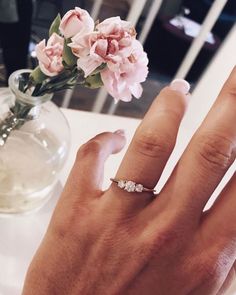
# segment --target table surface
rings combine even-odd
[[[75,157],[78,147],[96,134],[105,131],[114,131],[121,128],[125,129],[127,137],[129,142],[134,132],[140,121],[135,119],[104,115],[78,111],[63,109],[63,112],[67,118],[71,129],[72,144],[69,157],[63,170],[60,177],[60,181],[56,187],[52,197],[48,203],[37,212],[26,215],[16,215],[4,217],[0,217],[0,230],[1,234],[0,247],[0,295],[16,295],[21,294],[22,287],[27,268],[45,232],[52,213]],[[170,159],[161,179],[158,185],[159,189],[165,182],[178,159],[191,137],[194,129],[188,123],[191,119],[191,113],[188,118],[185,118],[184,122],[181,126],[177,142],[176,148]],[[111,156],[108,160],[105,166],[105,174],[104,187],[109,186],[109,178],[115,175],[116,170],[120,162],[125,150],[119,154]],[[222,187],[232,174],[235,169],[235,165],[233,165],[221,185],[212,197],[208,205],[212,203],[215,197]],[[236,294],[236,283],[227,294],[230,295]]]

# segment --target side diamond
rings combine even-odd
[[[127,183],[123,180],[119,180],[118,183],[118,187],[122,189],[124,189],[126,184]]]
[[[144,187],[143,186],[142,184],[137,184],[135,189],[137,193],[138,192],[142,192]]]

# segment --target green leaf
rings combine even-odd
[[[98,74],[88,76],[85,80],[85,82],[84,86],[92,89],[101,88],[99,87],[103,86],[103,84],[100,73],[96,73]]]
[[[103,63],[93,71],[91,75],[94,75],[101,72],[107,65],[106,63]]]
[[[58,33],[60,33],[59,28],[61,20],[61,17],[59,13],[52,23],[49,30],[49,37],[54,33],[60,34]]]
[[[33,71],[30,76],[30,79],[32,79],[32,82],[35,84],[42,83],[47,77],[40,69],[39,65],[38,67],[36,67]]]
[[[65,39],[64,44],[63,55],[63,59],[67,65],[71,67],[75,65],[76,65],[77,61],[77,59],[75,55],[73,54],[71,49],[68,45],[71,41],[71,39]]]

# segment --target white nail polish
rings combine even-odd
[[[170,87],[173,90],[178,91],[184,94],[185,94],[189,93],[190,87],[190,85],[186,80],[182,79],[176,79],[171,82]]]
[[[117,130],[113,133],[116,134],[117,134],[121,136],[125,136],[125,130],[124,129],[120,129],[118,130]]]

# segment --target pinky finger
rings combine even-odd
[[[236,277],[235,264],[235,262],[233,266],[230,270],[222,286],[218,292],[217,295],[224,295],[222,294],[227,295],[227,294],[229,295],[234,293],[228,293],[226,292],[231,290],[230,289],[235,281]]]

